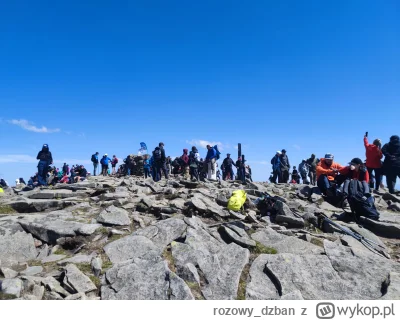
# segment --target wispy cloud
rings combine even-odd
[[[26,120],[22,119],[18,120],[14,119],[12,120],[8,120],[9,123],[15,125],[16,125],[24,129],[25,130],[38,133],[51,133],[60,132],[61,130],[57,128],[53,129],[50,129],[44,126],[40,127],[42,128],[36,126],[32,123]]]
[[[291,146],[293,147],[293,148],[297,150],[300,150],[301,148],[299,145],[295,144]]]
[[[29,155],[19,154],[10,154],[6,155],[0,155],[0,163],[30,163],[34,164],[38,163],[38,160],[34,157]],[[54,162],[55,165],[59,165],[65,163],[63,162],[70,164],[70,165],[74,164],[78,164],[87,165],[91,164],[91,161],[86,159],[85,160],[79,159],[70,159],[64,158],[66,159],[55,159]]]
[[[217,145],[219,150],[224,150],[226,147],[223,143],[219,142],[203,140],[199,140],[193,139],[191,140],[186,140],[186,143],[193,146],[193,145],[199,147],[204,148],[208,145],[212,146]]]

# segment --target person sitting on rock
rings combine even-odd
[[[354,179],[363,182],[369,183],[369,173],[366,167],[363,162],[360,158],[353,158],[349,164],[348,166],[343,167],[339,170],[340,176],[346,177],[350,179]]]
[[[81,165],[78,171],[78,176],[75,177],[75,182],[84,181],[86,179],[87,175],[87,170],[83,167],[85,166]]]
[[[339,180],[338,178],[339,170],[344,168],[339,164],[334,162],[334,155],[327,153],[324,158],[320,159],[320,161],[317,165],[316,169],[317,179],[317,184],[322,193],[326,196],[334,196],[335,194],[331,188],[336,184],[334,183],[341,184],[344,180],[342,176]]]
[[[292,175],[292,183],[300,184],[300,176],[296,167],[297,166],[293,166]]]
[[[69,178],[67,174],[65,173],[64,175],[59,182],[59,183],[66,184],[69,182]]]

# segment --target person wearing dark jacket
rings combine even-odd
[[[161,171],[163,172],[166,179],[168,180],[168,172],[166,164],[166,155],[164,147],[164,143],[160,141],[159,146],[161,153],[160,173],[160,180],[161,178]]]
[[[288,183],[289,177],[290,163],[285,149],[283,149],[280,158],[280,163],[282,178],[282,183]]]
[[[232,165],[233,166],[237,167],[236,166],[234,163],[234,162],[230,156],[232,156],[228,153],[226,158],[223,161],[223,169],[224,167],[223,174],[223,180],[227,180],[226,179],[229,172],[230,178],[230,180],[233,180],[233,176],[234,176]]]
[[[91,159],[93,164],[94,169],[93,174],[93,176],[96,176],[97,172],[97,168],[99,163],[99,159],[98,158],[99,152],[95,152],[97,153],[93,154]]]
[[[53,162],[52,154],[49,150],[49,146],[46,144],[44,144],[41,151],[39,152],[37,156],[37,160],[39,160],[38,167],[38,179],[39,185],[47,186],[47,176],[49,165],[51,165]]]
[[[278,183],[281,183],[282,181],[281,174],[281,170],[280,161],[281,151],[277,151],[275,156],[271,159],[271,163],[273,171],[273,175],[271,181],[272,183],[276,183],[277,177],[278,179]]]
[[[384,145],[382,149],[382,152],[385,157],[384,164],[383,164],[387,182],[388,189],[391,194],[395,193],[395,186],[397,177],[400,177],[400,139],[398,135],[394,135],[390,138],[390,142]]]
[[[200,160],[200,156],[196,147],[194,146],[193,146],[189,154],[189,158],[190,174],[191,180],[192,180],[196,179],[198,182],[199,178],[198,168]]]

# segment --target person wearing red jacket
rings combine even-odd
[[[366,165],[369,175],[371,178],[369,184],[370,188],[374,188],[374,181],[372,178],[373,171],[375,176],[375,190],[379,190],[382,178],[382,164],[381,159],[383,158],[383,154],[381,148],[381,139],[374,139],[373,144],[369,144],[367,136],[365,134],[364,139],[364,144],[366,151]]]
[[[344,168],[339,164],[334,162],[334,156],[331,154],[326,154],[324,158],[320,159],[320,161],[317,165],[316,169],[317,179],[317,185],[321,191],[325,196],[334,196],[331,191],[332,183],[340,184],[343,183],[342,177],[337,176],[340,170]]]
[[[370,180],[369,175],[369,173],[362,160],[358,158],[353,158],[355,159],[352,159],[348,166],[344,167],[343,168],[339,170],[340,175],[345,177],[348,178],[358,180],[362,182],[366,182],[368,184]]]

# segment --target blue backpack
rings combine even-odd
[[[220,158],[220,154],[221,154],[218,149],[218,146],[216,145],[213,147],[216,151],[216,159],[219,160]]]

